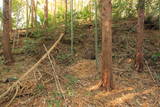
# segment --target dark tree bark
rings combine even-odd
[[[135,66],[137,71],[139,72],[143,71],[143,65],[144,61],[142,47],[143,47],[144,35],[144,16],[145,4],[145,0],[139,0],[138,3],[138,17],[137,32],[137,40],[136,49],[136,53]]]
[[[6,63],[9,64],[13,62],[14,61],[11,53],[11,49],[9,41],[10,41],[11,27],[10,23],[11,24],[10,18],[11,20],[11,16],[10,13],[11,15],[10,8],[10,0],[3,0],[3,33],[2,40],[3,48],[3,52],[5,59]]]
[[[112,70],[112,27],[111,29],[112,25],[112,7],[111,0],[101,0],[101,11],[102,27],[102,64],[101,68],[102,72],[102,88],[103,86],[106,90],[110,91],[109,90],[113,89]]]

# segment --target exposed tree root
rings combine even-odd
[[[95,85],[88,88],[87,89],[88,91],[92,91],[97,90],[100,88],[104,88],[106,91],[110,91],[114,88],[113,87],[112,85],[111,87],[106,89],[106,85],[105,87],[104,84],[102,80],[100,81]]]
[[[143,70],[144,63],[143,62],[143,54],[140,52],[138,52],[136,56],[135,63],[135,68],[137,72],[142,72]]]
[[[99,83],[95,85],[88,88],[86,89],[89,91],[93,91],[99,89],[102,85],[102,80],[98,82]]]

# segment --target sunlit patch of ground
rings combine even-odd
[[[96,70],[95,61],[89,60],[84,60],[86,59],[82,60],[81,60],[77,62],[77,63],[70,66],[69,68],[75,76],[76,76],[81,79],[91,77],[96,73]]]
[[[76,90],[78,94],[73,97],[72,102],[73,100],[73,105],[71,106],[78,107],[85,107],[89,106],[94,107],[138,107],[142,106],[151,107],[159,107],[160,103],[160,95],[159,97],[160,92],[160,88],[156,87],[151,77],[148,73],[139,73],[133,72],[134,70],[131,72],[126,72],[125,67],[126,66],[121,66],[121,68],[115,68],[118,66],[114,65],[113,70],[114,76],[113,74],[115,87],[114,91],[108,92],[101,90],[90,91],[88,90],[87,89],[93,86],[98,83],[96,79],[94,74],[98,74],[96,70],[91,70],[96,67],[95,66],[94,60],[81,60],[75,64],[68,68],[72,69],[71,70],[73,75],[79,78],[80,78],[81,83],[85,83],[83,88],[78,89],[74,89]],[[89,76],[84,76],[86,75],[91,75]],[[92,78],[92,80],[90,76],[94,77]],[[87,66],[91,65],[90,66],[90,67]],[[77,106],[74,105],[78,104],[77,105]]]

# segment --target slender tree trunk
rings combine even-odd
[[[65,0],[65,34],[67,31],[67,20],[68,16],[67,18],[68,7],[67,6],[68,0]]]
[[[31,0],[31,27],[34,27],[37,23],[37,7],[35,3],[35,0]]]
[[[98,71],[99,66],[98,68],[98,14],[97,16],[98,12],[98,7],[97,0],[94,0],[95,14],[95,49],[96,63],[96,68]]]
[[[12,0],[10,0],[9,3],[9,19],[10,17],[9,21],[10,25],[9,23],[10,26],[9,28],[10,30],[10,35],[12,32]]]
[[[109,90],[113,89],[112,76],[112,27],[111,29],[112,25],[112,7],[111,0],[101,0],[101,7],[102,5],[101,9],[102,25],[102,64],[101,68],[102,72],[102,88],[103,86],[106,90],[110,91]]]
[[[29,5],[28,0],[26,0],[26,27],[28,31],[29,23]]]
[[[34,0],[31,0],[31,26],[33,29],[34,25]]]
[[[11,29],[10,30],[11,25],[9,24],[11,24],[10,20],[11,18],[9,17],[11,17],[10,13],[11,15],[10,8],[10,0],[3,0],[3,35],[2,39],[3,49],[3,53],[7,64],[9,64],[13,62],[13,58],[11,53],[11,49],[9,41],[10,41],[10,37]]]
[[[29,28],[32,23],[32,10],[30,5],[28,5],[28,22],[29,20],[28,24],[29,22]],[[32,26],[31,25],[31,27],[32,27]]]
[[[57,7],[57,2],[58,1],[54,0],[54,23],[56,27],[56,19]]]
[[[70,24],[71,28],[71,54],[72,56],[74,52],[73,47],[74,49],[74,38],[73,25],[73,0],[69,1],[72,3],[70,3],[70,7],[71,15],[70,13],[71,17],[71,24],[70,22],[71,26]]]
[[[135,45],[137,45],[136,49],[136,53],[135,66],[137,71],[140,72],[143,70],[143,60],[144,62],[142,47],[143,47],[144,35],[144,16],[145,4],[145,0],[139,0],[138,5],[138,18],[137,31],[138,35],[137,33],[137,44]]]
[[[158,9],[159,13],[158,15],[159,27],[159,31],[160,29],[160,0],[159,0],[158,5]]]
[[[45,11],[44,9],[45,17],[45,25],[47,28],[48,24],[48,0],[45,0],[45,9],[44,7]]]
[[[88,5],[89,5],[90,16],[89,20],[91,23],[92,19],[92,0],[90,0]]]
[[[36,26],[37,24],[37,0],[36,0],[32,3],[35,3],[33,4],[34,14],[34,22]]]

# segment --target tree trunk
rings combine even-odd
[[[34,22],[37,27],[37,0],[36,0],[32,3],[34,3],[33,5],[34,7],[33,6],[34,12]]]
[[[34,25],[34,0],[31,0],[31,26],[33,29]]]
[[[143,47],[144,35],[144,16],[145,4],[145,0],[139,0],[138,5],[138,17],[137,32],[138,33],[137,36],[136,53],[135,66],[137,71],[140,72],[143,70],[143,60],[144,62],[142,47]]]
[[[45,0],[45,9],[44,7],[45,11],[44,9],[45,17],[45,25],[47,28],[48,24],[48,0]]]
[[[28,31],[29,23],[29,5],[28,0],[26,0],[26,27]]]
[[[90,14],[89,21],[92,22],[92,0],[90,0],[88,6],[89,4],[89,8]]]
[[[54,23],[56,27],[56,22],[57,24],[56,20],[57,8],[57,1],[55,0],[53,0],[54,4]]]
[[[71,14],[70,12],[71,20],[70,24],[71,32],[71,55],[75,54],[74,53],[74,48],[73,50],[74,46],[74,37],[73,24],[73,0],[71,0],[70,3],[70,8]]]
[[[111,0],[101,0],[101,2],[100,2],[102,7],[101,8],[102,27],[102,64],[101,68],[102,72],[102,88],[103,86],[106,90],[110,91],[109,90],[113,89],[112,70],[112,27],[111,29],[112,25],[112,7]]]
[[[9,27],[11,27],[10,23],[11,25],[10,18],[11,20],[10,16],[11,17],[10,13],[11,15],[10,8],[10,0],[3,0],[3,35],[2,39],[3,49],[3,53],[5,58],[6,64],[9,64],[13,62],[13,58],[11,53],[11,49],[9,41],[10,41],[11,28]]]
[[[10,28],[9,26],[10,32],[11,34],[12,32],[12,0],[9,0],[9,19],[10,17],[9,22]]]
[[[95,49],[96,63],[96,67],[97,71],[99,67],[98,66],[98,5],[97,0],[94,1],[95,13],[95,22],[94,20],[95,24]]]
[[[68,16],[67,18],[68,7],[67,6],[68,0],[65,0],[65,33],[67,33],[67,20]]]

